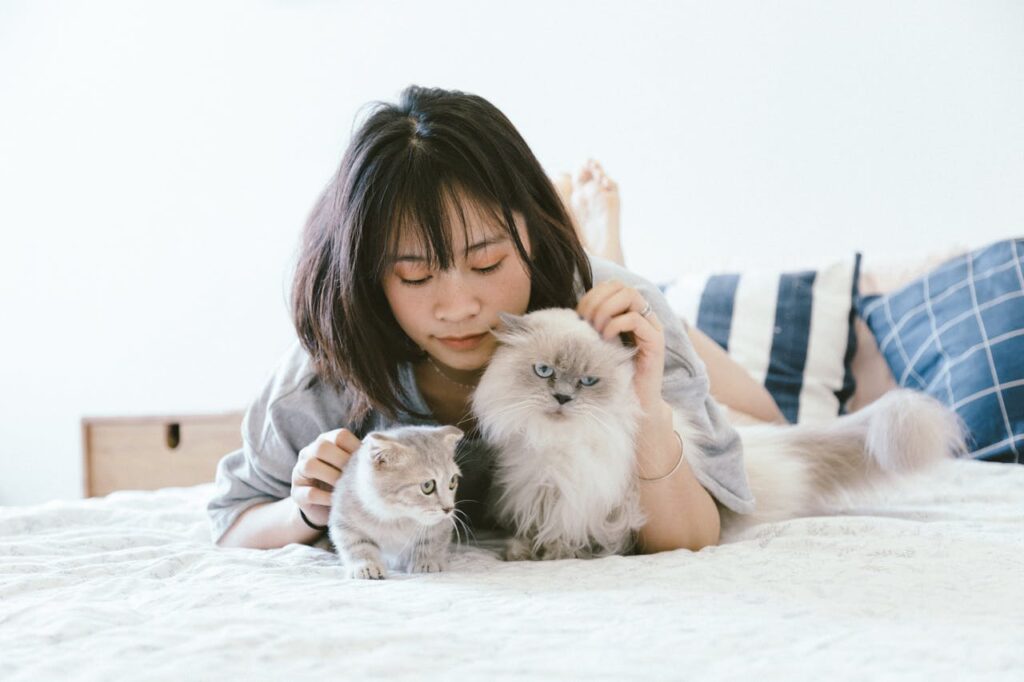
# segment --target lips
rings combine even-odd
[[[486,337],[487,332],[481,334],[459,337],[437,337],[440,342],[449,348],[456,350],[469,350],[477,347]]]
[[[443,341],[463,341],[476,338],[481,336],[485,333],[461,336],[437,337]]]

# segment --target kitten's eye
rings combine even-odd
[[[534,371],[539,377],[544,378],[548,378],[552,376],[554,372],[553,368],[545,364],[541,363],[536,363],[533,367]]]
[[[456,475],[451,478],[451,480],[449,486],[450,491],[451,490],[455,490],[458,484],[458,476]]]
[[[599,382],[599,378],[591,376],[585,376],[580,379],[580,384],[587,387],[592,386]]]
[[[435,490],[436,485],[434,479],[428,481],[421,484],[421,490],[424,494],[428,495],[432,494]]]

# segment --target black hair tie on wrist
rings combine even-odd
[[[304,513],[301,507],[299,510],[301,518],[305,524],[314,530],[321,532],[327,531],[329,526],[322,526],[312,523]]]

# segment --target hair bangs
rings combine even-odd
[[[466,182],[428,167],[422,172],[409,172],[397,182],[389,183],[390,193],[377,204],[390,210],[380,217],[381,235],[385,246],[375,251],[380,254],[374,272],[379,281],[402,256],[421,256],[428,268],[446,270],[455,264],[455,252],[461,227],[461,248],[466,252],[472,242],[471,227],[480,219],[491,231],[500,230],[518,244],[521,255],[525,256],[515,225],[512,207],[506,202],[500,202],[478,183]]]

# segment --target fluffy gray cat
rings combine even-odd
[[[583,558],[631,551],[645,519],[639,500],[639,483],[635,471],[635,446],[639,409],[632,384],[634,350],[603,338],[572,309],[547,309],[520,316],[501,314],[504,329],[492,331],[500,342],[474,394],[472,405],[483,435],[495,449],[495,516],[514,533],[505,557],[509,559]],[[919,392],[895,390],[866,408],[822,426],[758,426],[737,428],[743,446],[745,470],[757,503],[754,514],[737,515],[722,507],[723,534],[740,526],[825,512],[838,495],[879,481],[895,473],[915,470],[963,451],[962,429],[954,413],[933,399]],[[675,410],[672,424],[683,440],[687,461],[700,461],[704,435],[687,415]]]
[[[381,579],[386,577],[388,567],[415,572],[440,572],[446,567],[451,532],[455,522],[455,498],[460,472],[455,460],[456,445],[465,434],[455,426],[404,426],[393,429],[371,432],[364,437],[361,447],[352,455],[334,489],[328,523],[330,539],[351,578]]]

